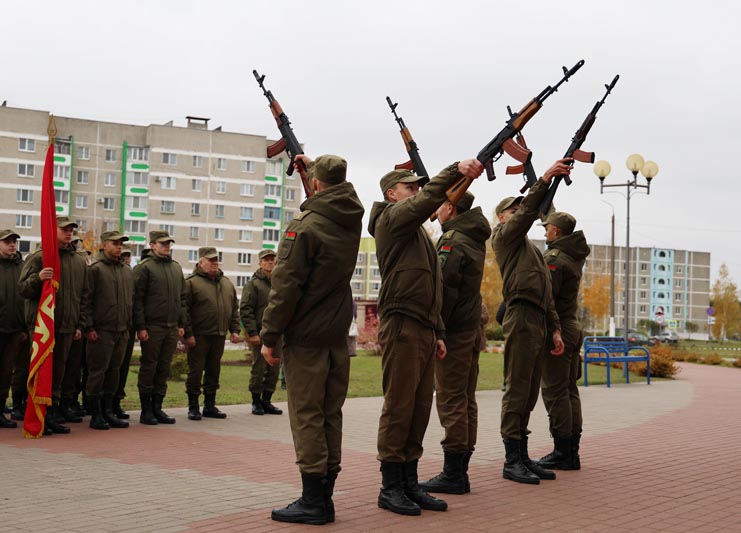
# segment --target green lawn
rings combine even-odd
[[[361,351],[358,357],[352,358],[348,397],[382,396],[381,379],[381,359],[377,356],[369,356]],[[251,398],[247,388],[250,374],[250,367],[245,365],[224,364],[221,371],[221,388],[217,396],[217,403],[221,405],[250,403]],[[479,390],[498,390],[502,388],[503,354],[482,352],[480,358]],[[187,407],[187,397],[185,391],[184,378],[180,380],[170,380],[168,384],[169,390],[164,404],[168,407]],[[123,403],[125,409],[139,409],[138,393],[136,389],[138,366],[132,366],[130,371],[126,389],[127,397]],[[606,381],[606,367],[590,365],[589,372],[590,385],[604,385]],[[244,360],[244,352],[237,350],[227,350],[224,356],[224,362],[236,363]],[[623,382],[622,370],[613,369],[611,373],[613,383]],[[277,402],[286,400],[285,391],[278,389],[273,397]],[[631,374],[631,382],[642,382],[644,378]],[[133,359],[139,358],[136,351]]]

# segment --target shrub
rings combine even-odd
[[[733,366],[737,368],[741,368],[741,357],[737,357],[732,363]]]
[[[671,378],[682,370],[677,366],[672,358],[662,354],[652,354],[650,360],[651,372],[651,376],[654,377]],[[643,362],[633,363],[629,365],[629,370],[640,376],[646,376],[647,372],[647,365]]]
[[[189,368],[187,357],[187,354],[179,351],[177,351],[173,356],[170,366],[170,379],[180,381],[184,380],[183,376],[187,375]]]
[[[686,354],[685,361],[692,363],[695,363],[699,361],[699,356],[695,353]]]
[[[358,348],[365,350],[371,355],[380,356],[381,352],[380,346],[378,342],[378,332],[379,322],[377,317],[373,317],[366,321],[365,327],[359,328],[357,339],[357,344]]]
[[[493,326],[485,328],[485,335],[488,340],[495,340],[499,341],[504,340],[503,329],[501,326]]]
[[[723,361],[723,360],[717,353],[713,353],[704,357],[700,362],[703,364],[712,365],[720,365]]]

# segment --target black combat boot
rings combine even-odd
[[[12,402],[11,419],[14,420],[20,421],[24,420],[27,394],[23,393],[13,392],[12,397]]]
[[[447,504],[444,500],[436,498],[430,495],[421,488],[418,482],[418,460],[403,463],[402,468],[402,487],[405,495],[422,509],[436,511],[447,511]]]
[[[520,441],[513,439],[504,439],[506,457],[503,469],[503,477],[520,483],[533,484],[540,484],[540,478],[530,471],[522,462],[520,452]]]
[[[442,472],[429,480],[418,484],[423,491],[436,493],[459,494],[464,494],[466,491],[466,485],[464,473],[464,463],[466,454],[449,452],[444,451],[444,463]]]
[[[81,423],[83,420],[81,416],[76,415],[74,411],[71,408],[71,400],[66,398],[62,398],[59,407],[59,411],[63,417],[65,422],[74,423]]]
[[[50,406],[47,409],[45,420],[45,427],[49,429],[52,433],[57,434],[69,434],[71,431],[71,429],[63,424],[57,421],[57,418],[59,414],[59,407],[57,403],[55,403]]]
[[[330,523],[335,521],[335,510],[333,500],[332,500],[337,474],[328,474],[325,479],[324,492],[325,513],[327,522]]]
[[[126,420],[130,419],[130,415],[126,411],[122,409],[121,404],[121,398],[115,397],[113,399],[113,412],[117,418],[122,420]]]
[[[154,394],[152,396],[152,411],[155,417],[159,423],[164,424],[176,424],[176,419],[170,416],[162,410],[162,406],[164,398],[164,395]]]
[[[225,419],[228,415],[217,408],[215,404],[215,400],[216,394],[214,393],[204,394],[204,403],[203,416],[210,418]]]
[[[468,472],[470,460],[473,454],[473,450],[469,450],[464,456],[463,465],[463,472],[465,483],[465,493],[470,493],[470,484]]]
[[[103,417],[108,424],[113,428],[129,428],[129,422],[119,419],[115,414],[113,410],[113,398],[109,396],[105,396],[102,400]]]
[[[140,423],[147,425],[156,425],[159,423],[153,412],[153,404],[152,395],[140,393],[141,412],[140,417]]]
[[[325,486],[326,481],[324,476],[318,475],[301,474],[303,488],[301,497],[287,506],[281,509],[274,509],[271,514],[272,520],[283,522],[296,523],[304,523],[314,525],[322,525],[327,523],[327,519],[325,507]]]
[[[536,462],[544,468],[559,470],[574,470],[573,466],[572,437],[564,438],[553,436],[554,446],[554,450]]]
[[[79,402],[77,395],[69,401],[69,410],[76,416],[82,418],[87,415],[86,411]]]
[[[522,462],[528,470],[529,470],[541,479],[548,480],[556,480],[556,474],[540,465],[536,462],[530,459],[528,451],[528,437],[526,433],[523,433],[520,441],[520,453]]]
[[[193,393],[188,393],[188,419],[191,420],[197,421],[202,419],[199,403],[199,394]]]
[[[272,392],[263,391],[261,400],[264,414],[280,415],[284,414],[282,410],[274,406],[271,402]]]
[[[102,398],[91,396],[87,398],[91,416],[89,424],[90,428],[98,430],[109,430],[111,427],[104,417],[103,414]]]
[[[256,393],[252,393],[252,415],[264,415],[265,413],[260,395],[260,394]]]
[[[17,423],[14,421],[10,419],[6,418],[4,413],[0,413],[0,428],[17,428]]]
[[[572,448],[571,446],[572,454],[572,464],[573,470],[580,470],[581,466],[579,452],[580,446],[581,432],[576,434],[572,435]]]
[[[403,463],[398,463],[382,462],[380,468],[382,475],[382,486],[378,498],[378,508],[386,509],[398,514],[413,516],[417,516],[421,514],[421,510],[420,506],[410,499],[405,493],[402,487],[403,467]]]

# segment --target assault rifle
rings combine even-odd
[[[584,65],[584,60],[580,60],[570,69],[563,67],[563,78],[554,86],[548,86],[517,113],[513,113],[508,105],[507,109],[510,117],[505,126],[477,155],[477,160],[484,165],[488,180],[492,181],[496,178],[493,165],[505,152],[525,166],[529,164],[532,153],[526,148],[517,143],[514,139],[532,117],[538,112],[547,98],[557,91],[559,87],[578,71]],[[447,190],[448,200],[455,205],[469,187],[472,182],[471,178],[463,177]]]
[[[410,159],[410,160],[404,163],[395,165],[395,169],[402,169],[412,171],[418,176],[422,176],[429,177],[420,157],[418,147],[409,130],[406,126],[402,118],[397,115],[395,110],[399,103],[392,103],[392,100],[387,95],[386,99],[393,115],[400,128],[400,132]]]
[[[260,76],[256,70],[252,71],[259,85],[269,102],[269,106],[274,117],[282,137],[281,139],[267,148],[267,157],[271,158],[285,151],[290,160],[286,173],[287,175],[291,176],[295,168],[298,170],[306,197],[312,196],[313,192],[307,173],[305,166],[300,162],[294,163],[295,156],[304,153],[290,125],[290,121],[273,95],[271,91],[267,90],[263,83],[266,75]]]
[[[597,102],[576,132],[563,158],[572,158],[577,161],[585,163],[593,163],[596,155],[592,152],[585,152],[580,149],[585,140],[596,119],[596,114],[602,106],[619,79],[619,75],[616,75],[610,84],[605,84],[606,92],[601,100]],[[546,214],[550,208],[557,189],[561,181],[565,181],[567,185],[571,185],[571,179],[564,175],[555,177],[539,208],[541,213]]]

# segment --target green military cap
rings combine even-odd
[[[76,223],[68,217],[66,216],[57,216],[56,219],[57,227],[60,228],[65,228],[71,225],[77,228],[78,224]]]
[[[101,242],[110,241],[119,241],[117,240],[127,241],[130,239],[118,231],[108,231],[101,234]]]
[[[576,219],[570,214],[563,212],[556,212],[554,211],[548,215],[546,219],[542,222],[541,226],[553,225],[561,229],[564,235],[570,235],[574,230],[576,223]]]
[[[260,252],[258,256],[259,259],[263,259],[270,256],[276,256],[276,252],[274,250],[270,249],[265,249],[261,251]]]
[[[516,204],[519,204],[524,198],[522,195],[517,197],[508,197],[504,199],[497,205],[495,209],[495,213],[498,217],[502,212]]]
[[[459,214],[460,213],[467,211],[472,207],[473,202],[475,198],[473,194],[467,191],[466,191],[456,204],[456,208]]]
[[[218,258],[218,253],[215,247],[200,247],[198,250],[199,258],[208,258],[206,259]]]
[[[82,241],[83,239],[78,235],[80,234],[73,234],[73,235],[70,241],[72,243],[77,243]]]
[[[346,178],[347,162],[339,156],[327,154],[318,157],[312,166],[312,177],[324,183],[331,185],[335,185],[344,182]]]
[[[398,183],[411,183],[418,182],[421,187],[430,181],[428,177],[424,176],[418,176],[407,170],[393,170],[382,177],[380,181],[380,186],[383,193],[392,188]]]
[[[169,242],[175,242],[173,238],[169,234],[167,231],[158,230],[154,230],[149,232],[149,243],[156,242],[160,243]]]
[[[19,234],[10,229],[3,229],[5,230],[0,230],[0,240],[5,240],[15,236],[16,240],[21,238]]]
[[[124,256],[128,256],[132,255],[132,251],[130,249],[126,249],[126,248],[122,250],[121,255]]]

